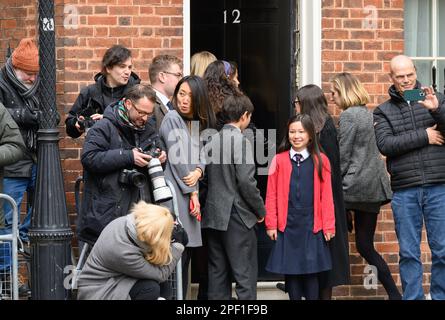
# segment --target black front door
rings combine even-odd
[[[281,140],[286,123],[293,110],[290,104],[295,76],[293,32],[296,20],[295,13],[295,0],[191,0],[191,54],[204,50],[212,52],[218,59],[231,61],[235,61],[239,67],[240,88],[252,99],[255,109],[252,120],[259,129],[277,129],[276,139],[272,135],[269,147]],[[266,235],[263,224],[259,229],[258,239],[259,261],[259,280],[275,279],[277,276],[266,273],[264,267],[272,244]],[[267,175],[258,175],[258,181],[263,197],[265,196]]]

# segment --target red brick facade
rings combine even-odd
[[[183,9],[181,0],[55,0],[56,7],[57,49],[57,88],[59,112],[63,115],[70,109],[81,88],[91,83],[94,75],[100,68],[100,60],[105,50],[113,44],[122,44],[133,50],[134,67],[144,83],[148,82],[147,66],[156,54],[168,53],[182,57],[183,36]],[[389,84],[388,71],[388,63],[392,56],[403,53],[404,47],[403,20],[404,0],[324,0],[322,11],[322,78],[324,91],[329,92],[329,79],[334,73],[347,71],[358,75],[372,96],[372,108],[386,99]],[[9,41],[14,48],[21,38],[35,35],[37,0],[2,0],[0,6],[0,64],[4,63],[5,49]],[[69,214],[73,223],[75,218],[74,199],[74,181],[81,172],[79,157],[83,139],[73,139],[66,137],[64,127],[60,126],[61,138],[60,144]],[[398,246],[390,207],[386,206],[380,215],[375,239],[377,248],[389,265],[397,284],[401,285],[398,270]],[[350,239],[352,285],[338,288],[333,292],[338,299],[383,298],[387,295],[380,285],[377,290],[366,290],[363,286],[365,262],[357,253],[354,243],[354,238],[351,234]],[[431,255],[425,240],[422,244],[422,260],[425,264],[425,270],[430,271]],[[79,11],[79,23],[77,28],[72,28],[72,21],[73,8]],[[426,273],[424,281],[426,287],[429,282],[430,274]],[[340,112],[331,106],[331,111],[335,116]],[[372,14],[377,14],[377,20],[370,21]],[[373,6],[371,11],[364,11],[365,6]]]

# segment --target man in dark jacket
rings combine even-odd
[[[153,115],[156,98],[155,92],[149,86],[137,84],[128,91],[123,99],[110,106],[106,109],[102,120],[97,122],[87,133],[81,157],[84,170],[84,179],[85,183],[81,211],[78,222],[78,230],[79,238],[83,241],[94,243],[102,230],[107,224],[116,218],[127,214],[132,204],[140,200],[151,202],[150,189],[150,180],[148,174],[147,166],[152,156],[142,152],[155,147],[160,149],[161,145],[159,138],[154,129],[147,121]],[[158,158],[163,163],[166,159],[166,154],[163,150]]]
[[[123,98],[126,92],[134,85],[140,83],[140,79],[136,74],[132,72],[132,59],[130,50],[120,45],[115,45],[107,50],[104,55],[102,61],[102,70],[94,77],[95,83],[83,88],[71,109],[65,121],[67,134],[73,138],[77,138],[81,136],[83,132],[94,124],[98,120],[102,119],[104,111],[107,106],[118,101]]]
[[[39,63],[38,48],[32,39],[22,39],[17,47],[0,72],[0,101],[7,109],[18,126],[26,145],[23,156],[20,160],[4,167],[4,192],[12,197],[20,208],[24,194],[27,192],[28,204],[28,211],[24,220],[20,225],[19,229],[21,239],[28,242],[28,230],[31,221],[32,203],[37,171],[37,131],[39,127],[39,117],[40,113],[38,95],[37,97]],[[5,203],[4,208],[6,224],[12,223],[12,209],[10,205]]]
[[[389,90],[390,99],[374,110],[374,122],[377,145],[381,153],[387,157],[387,168],[391,176],[391,185],[394,192],[392,207],[400,250],[400,272],[404,299],[425,299],[422,284],[423,275],[420,246],[423,222],[425,222],[429,245],[432,253],[431,284],[430,292],[432,299],[445,299],[445,221],[445,148],[444,144],[445,128],[445,97],[438,93],[434,93],[431,88],[422,88],[417,79],[416,69],[411,59],[405,56],[398,56],[392,59],[390,77],[393,83]],[[404,91],[417,88],[425,90],[425,101],[406,101],[403,96]]]

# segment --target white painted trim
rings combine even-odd
[[[322,76],[321,72],[322,62],[322,5],[321,0],[300,0],[300,9],[299,20],[301,36],[300,48],[301,52],[300,68],[301,72],[301,81],[300,85],[315,84],[321,86],[322,82]]]
[[[432,33],[432,53],[434,57],[438,57],[438,37],[437,39],[438,31],[438,21],[437,16],[438,6],[438,2],[437,0],[433,0],[432,3],[432,24],[433,28]],[[436,60],[434,61],[433,62],[433,66],[437,67],[437,60]]]
[[[191,45],[191,40],[190,42],[191,37],[190,22],[191,22],[190,15],[191,17],[190,10],[190,1],[192,0],[183,0],[183,74],[186,75],[190,74],[190,67]]]

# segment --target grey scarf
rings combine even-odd
[[[11,58],[9,58],[5,64],[6,70],[6,75],[9,81],[13,84],[14,88],[25,101],[32,111],[39,110],[39,101],[36,95],[37,90],[39,86],[39,79],[38,77],[31,88],[28,88],[18,79],[13,67]]]

